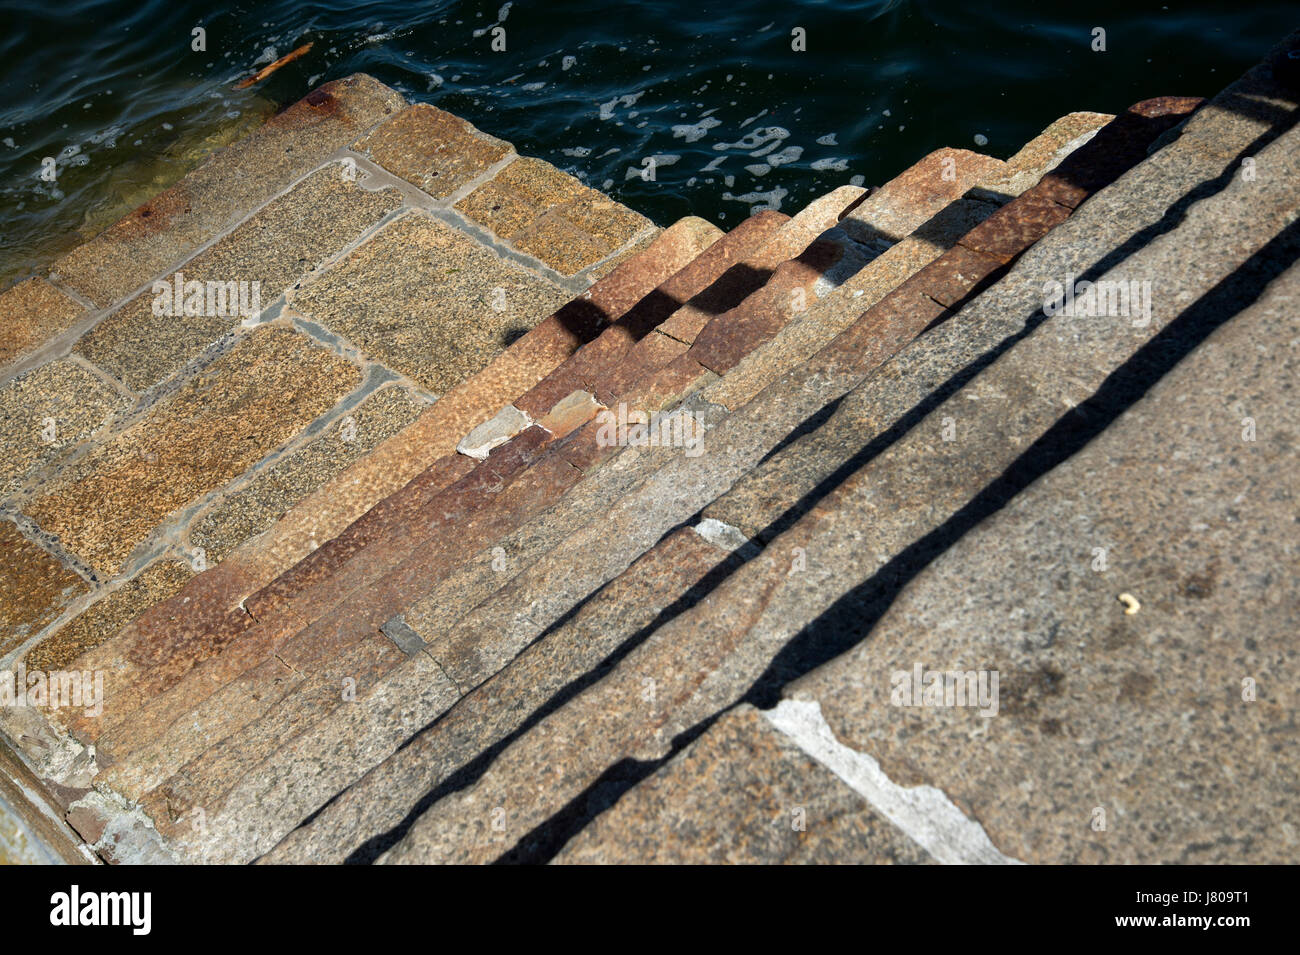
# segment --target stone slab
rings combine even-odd
[[[406,104],[400,95],[365,74],[358,74],[325,83],[245,138],[220,151],[193,172],[84,245],[73,250],[54,264],[53,271],[62,281],[102,308],[115,303],[156,277],[171,272],[178,262],[250,213],[343,146]]]
[[[87,312],[82,305],[43,278],[34,277],[18,283],[0,293],[0,369],[6,368],[25,355],[37,349],[74,325]]]
[[[351,147],[389,171],[413,184],[435,198],[445,199],[470,184],[513,151],[509,143],[483,133],[466,121],[429,104],[419,103],[406,108],[377,127]]]
[[[485,368],[496,355],[567,301],[569,293],[420,210],[394,220],[314,283],[288,296],[294,308],[339,334],[369,357],[405,375],[435,395],[443,394]]]
[[[322,349],[303,336],[282,328],[263,327],[250,332],[228,353],[152,408],[147,416],[95,448],[66,470],[24,509],[43,529],[59,536],[63,546],[94,566],[114,572],[170,513],[237,476],[302,429],[361,381],[356,366]]]

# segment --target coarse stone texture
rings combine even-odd
[[[598,683],[549,716],[501,754],[477,783],[429,809],[391,853],[393,859],[484,859],[491,850],[474,840],[472,805],[518,806],[518,831],[530,834],[513,849],[518,858],[544,858],[553,850],[554,828],[541,825],[624,760],[657,758],[669,752],[670,741],[749,692],[765,692],[854,632],[862,613],[844,613],[844,632],[807,629],[850,586],[860,583],[991,481],[1074,401],[1063,401],[1061,376],[1051,369],[1069,366],[1075,376],[1085,373],[1078,356],[1086,356],[1096,383],[1136,348],[1136,336],[1107,334],[1114,326],[1103,322],[1083,344],[1072,339],[1070,325],[1060,326],[1061,340],[1041,329],[1006,355],[976,405],[990,435],[974,448],[970,439],[937,452],[938,430],[913,428],[832,491],[794,527],[688,611],[655,632]],[[987,303],[995,318],[984,323],[949,321],[900,354],[977,338],[994,344],[1006,338],[1006,301]],[[1208,201],[1185,221],[1181,240],[1208,247],[1214,242],[1200,231],[1229,217],[1245,225],[1245,205],[1230,185],[1218,202]],[[1264,236],[1289,221],[1286,175],[1248,203],[1251,215],[1265,215]],[[861,437],[882,434],[916,402],[887,378],[870,384],[871,393],[896,410]],[[1180,278],[1189,298],[1244,260],[1239,243],[1230,243],[1215,268]],[[654,713],[629,722],[620,705],[646,679],[657,681],[659,705]],[[597,521],[608,538],[613,527],[626,527],[628,536],[641,536],[645,499],[619,502],[633,512],[621,523]],[[1138,270],[1171,267],[1160,253],[1174,244],[1156,242]],[[1028,377],[1048,393],[1033,402],[1011,385],[1033,370]],[[1042,283],[1012,282],[1002,283],[1020,296],[1041,295]],[[1097,212],[1084,206],[1082,222],[1110,221],[1104,205]],[[1168,320],[1187,299],[1160,302]],[[1276,143],[1273,158],[1282,172],[1285,143]],[[661,497],[683,482],[660,483]],[[572,589],[573,575],[550,584]],[[1019,264],[1031,269],[1043,255]],[[1252,247],[1266,243],[1256,231]],[[944,407],[929,416],[937,424]]]
[[[295,308],[341,335],[367,355],[404,374],[434,394],[443,394],[484,368],[500,352],[570,298],[569,293],[420,210],[406,214],[384,228],[316,282],[289,296]]]
[[[539,159],[519,157],[457,204],[456,209],[521,250],[536,257],[563,275],[572,275],[611,254],[654,225],[649,220]]]
[[[393,188],[373,191],[348,178],[342,165],[335,163],[321,169],[266,206],[244,224],[161,280],[174,287],[177,274],[188,282],[249,282],[247,294],[229,296],[227,309],[209,309],[205,300],[201,314],[154,314],[157,295],[151,287],[95,326],[77,345],[76,352],[104,368],[135,390],[143,390],[171,375],[240,323],[241,317],[254,317],[303,276],[312,272],[401,204],[401,197]],[[252,315],[241,315],[238,306],[246,302]]]
[[[98,433],[118,415],[129,409],[130,401],[81,364],[68,359],[59,359],[32,370],[0,387],[0,494],[7,496],[43,467],[57,462],[82,443]]]
[[[355,713],[345,709],[313,730],[314,744],[272,756],[276,777],[289,775],[282,767],[292,761],[304,789],[286,806],[267,807],[260,786],[242,786],[240,803],[228,800],[217,825],[239,835],[233,844],[269,848],[267,840],[287,831],[285,810],[292,804],[301,820],[340,787],[339,779],[358,781],[266,857],[267,862],[342,862],[354,854],[368,862],[401,835],[403,821],[422,798],[451,781],[482,753],[489,752],[562,700],[578,682],[635,643],[646,629],[690,599],[694,588],[709,576],[734,565],[734,559],[690,530],[681,530],[607,586],[560,627],[525,651],[506,669],[458,702],[435,684],[419,684],[420,662],[405,664],[384,681],[388,691],[380,699],[401,697],[416,734],[393,732],[401,727],[374,720],[360,733]],[[321,765],[301,758],[321,746],[336,752],[348,734],[360,734],[364,744],[347,765]],[[455,708],[433,721],[456,702]]]
[[[359,383],[360,374],[356,366],[319,347],[303,335],[278,327],[261,327],[241,339],[232,350],[150,409],[146,416],[75,462],[23,509],[45,530],[58,535],[64,547],[92,565],[113,573],[170,513],[234,478],[297,433]]]
[[[292,509],[299,517],[268,547],[259,540],[249,556],[212,568],[173,598],[158,604],[95,655],[95,664],[119,676],[130,694],[139,691],[141,700],[159,692],[194,666],[250,628],[252,620],[236,606],[290,563],[314,550],[315,537],[332,538],[342,527],[339,512],[357,514],[411,472],[412,461],[428,460],[430,450],[448,453],[454,448],[455,433],[445,426],[473,410],[473,395],[483,392],[473,384],[447,395],[410,427]],[[598,329],[606,317],[616,317],[665,276],[718,236],[717,230],[699,220],[686,219],[663,233],[646,252],[661,255],[630,260],[533,330],[494,363],[502,372],[484,384],[491,389],[505,387],[520,376],[539,375],[530,363],[557,360],[590,325]],[[468,474],[474,463],[461,455],[440,458],[398,495],[391,495],[375,510],[386,510],[388,502],[407,497],[416,503]],[[97,733],[104,727],[99,723],[82,731]],[[335,530],[321,530],[333,519]],[[528,350],[520,355],[515,349],[528,345]]]
[[[400,95],[364,73],[325,83],[242,140],[214,154],[204,164],[87,243],[71,251],[52,266],[59,279],[99,306],[108,307],[154,278],[171,272],[181,260],[272,198],[327,157],[406,104]]]
[[[375,504],[400,489],[441,457],[452,453],[459,438],[482,419],[483,409],[496,407],[522,394],[623,314],[664,279],[681,268],[723,234],[702,219],[687,216],[659,234],[642,253],[630,259],[540,323],[491,361],[486,368],[445,394],[411,426],[385,442],[307,498],[254,543],[241,548],[240,559],[256,589],[315,549],[311,542],[332,539]],[[464,474],[446,471],[448,482]]]
[[[0,654],[9,653],[56,618],[67,604],[88,591],[87,585],[80,576],[65,567],[45,550],[25,538],[14,524],[6,520],[0,520]]]
[[[193,572],[189,564],[180,561],[164,559],[158,561],[98,600],[28,652],[25,662],[28,668],[48,671],[68,669],[74,660],[83,653],[103,643],[150,606],[176,593]]]
[[[898,782],[935,784],[982,822],[1002,851],[1036,863],[1287,863],[1295,860],[1300,756],[1291,726],[1300,657],[1290,636],[1300,628],[1300,548],[1293,533],[1300,511],[1294,477],[1300,458],[1295,422],[1300,421],[1300,268],[1292,267],[1248,309],[1214,332],[1087,446],[1022,492],[1006,507],[960,538],[904,589],[866,641],[787,688],[787,696],[818,700],[838,739],[872,753]],[[926,669],[990,670],[1000,674],[998,716],[984,720],[968,708],[890,706],[890,673],[910,670],[918,660]],[[1141,609],[1126,614],[1120,593],[1134,594]]]
[[[1087,141],[1101,128],[1114,119],[1114,115],[1091,112],[1073,112],[1056,120],[1007,160],[1005,171],[981,181],[976,194],[986,191],[997,197],[1014,198],[1038,183],[1044,174],[1056,168],[1067,155]]]
[[[70,328],[86,313],[83,306],[43,278],[35,277],[20,282],[0,293],[0,371]]]
[[[555,856],[555,864],[922,864],[934,862],[920,847],[870,808],[865,800],[771,725],[752,706],[743,705],[725,714],[696,741],[598,815],[599,795],[594,795],[586,813],[596,817]]]
[[[429,406],[401,386],[382,389],[336,421],[310,443],[286,455],[255,478],[248,486],[224,495],[190,525],[189,540],[193,548],[203,548],[207,564],[223,561],[235,547],[270,527],[286,511],[385,440],[401,431]],[[319,542],[329,539],[321,535]]]
[[[466,121],[428,104],[415,104],[395,115],[351,147],[435,198],[445,199],[468,185],[513,151],[509,143],[483,133]]]

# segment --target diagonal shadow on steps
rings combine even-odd
[[[718,587],[749,558],[732,556],[659,615],[653,623],[632,635],[592,671],[567,686],[541,706],[509,737],[485,751],[423,797],[400,824],[356,848],[346,861],[368,863],[403,837],[418,816],[440,799],[477,781],[507,745],[607,672],[656,629],[687,610]],[[1253,300],[1266,280],[1281,271],[1268,263],[1268,254],[1294,243],[1294,226],[1284,231],[1234,274],[1204,296],[1202,302],[1219,293],[1218,321],[1198,335],[1186,320],[1198,302],[1167,327],[1115,374],[1128,368],[1128,391],[1140,387],[1126,403],[1131,404],[1209,331],[1234,313],[1233,293],[1223,295],[1223,288],[1260,283],[1237,294],[1237,300]],[[845,479],[904,436],[924,418],[1017,343],[1028,336],[1046,319],[1039,309],[1027,316],[1021,330],[1003,340],[953,375],[787,511],[755,536],[765,543],[797,521]],[[501,858],[519,862],[543,862],[628,788],[657,769],[703,730],[697,725],[677,739],[667,757],[653,762],[626,760],[549,821],[539,825]],[[1076,279],[1095,282],[1155,239],[1174,230],[1183,221],[1191,205],[1224,189],[1236,174],[1242,158],[1251,156],[1294,125],[1300,115],[1293,112],[1242,150],[1218,177],[1198,184],[1169,207],[1160,219],[1111,250]],[[783,683],[847,649],[869,630],[860,611],[853,612],[857,633],[851,641],[822,635],[829,621],[848,595],[794,639],[744,697],[748,702],[772,701]],[[951,545],[974,524],[1006,503],[1008,496],[970,523],[961,523],[999,494],[1014,494],[1006,480],[1012,468],[942,527],[898,556],[862,586],[879,586],[892,575],[900,581],[889,592],[889,601],[920,568],[904,573],[900,562],[927,542],[932,552],[925,564]],[[1118,414],[1122,407],[1094,418],[1088,436],[1034,475],[1045,473],[1081,447]],[[783,448],[820,425],[833,412],[823,408],[802,423],[778,445]],[[599,593],[597,589],[534,639],[533,643],[546,639]],[[1131,378],[1147,359],[1163,351],[1163,359],[1151,362],[1146,379]],[[1017,464],[1044,451],[1040,445],[1058,430],[1054,428],[1019,459]],[[1168,349],[1173,329],[1187,330],[1182,348]],[[1101,390],[1083,406],[1099,411],[1107,406]],[[969,298],[949,308],[930,328],[960,312]],[[442,715],[404,741],[402,749],[449,714]],[[306,825],[336,800],[345,789],[299,824]],[[621,780],[617,793],[607,800],[614,779]],[[696,514],[678,527],[690,526],[703,515]],[[593,811],[576,812],[574,807],[589,805]],[[1065,163],[1056,172],[1069,175]],[[1253,275],[1242,277],[1258,261]],[[936,540],[946,540],[936,551]]]
[[[1064,415],[998,477],[940,526],[902,551],[870,577],[844,595],[790,639],[739,701],[766,710],[777,704],[784,686],[854,647],[867,636],[907,584],[981,522],[1001,509],[1025,488],[1081,450],[1217,328],[1251,305],[1262,293],[1265,286],[1300,258],[1300,224],[1299,220],[1282,231],[1239,268],[1207,292],[1107,377],[1094,395]],[[678,735],[665,757],[651,761],[622,759],[557,812],[529,832],[496,861],[500,863],[540,864],[548,861],[595,817],[615,803],[621,795],[664,765],[722,715],[718,711]]]

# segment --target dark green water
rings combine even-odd
[[[0,286],[43,265],[178,178],[210,152],[322,81],[366,70],[414,100],[433,102],[565,169],[664,224],[689,212],[732,226],[759,204],[793,210],[837,184],[883,182],[928,151],[943,145],[973,147],[1005,158],[1057,116],[1075,110],[1117,111],[1137,100],[1161,94],[1211,95],[1239,75],[1296,25],[1293,4],[944,2],[881,0],[829,3],[474,3],[468,2],[266,3],[92,0],[63,2],[0,1]],[[255,88],[234,93],[230,85],[247,72],[309,41],[314,50]],[[39,178],[43,158],[56,159],[56,183]],[[206,29],[206,52],[190,49],[194,27]],[[505,52],[491,50],[493,26],[505,28]],[[1106,30],[1106,52],[1090,49],[1096,27]],[[654,182],[639,174],[646,156],[656,158]],[[806,30],[806,51],[791,49],[795,27]]]

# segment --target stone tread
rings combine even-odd
[[[837,739],[878,759],[889,776],[906,785],[935,785],[982,823],[1002,852],[1031,863],[1254,864],[1294,862],[1294,846],[1276,835],[1296,828],[1297,753],[1294,734],[1283,731],[1295,708],[1296,647],[1282,635],[1296,633],[1300,560],[1295,538],[1277,531],[1296,520],[1294,423],[1300,410],[1295,384],[1300,373],[1300,267],[1292,265],[1243,312],[1202,316],[1202,329],[1225,321],[1096,438],[954,544],[914,579],[860,644],[785,688],[786,697],[817,701]],[[917,662],[933,668],[979,668],[1000,673],[998,719],[983,720],[970,710],[889,706],[889,675]],[[1141,608],[1129,615],[1117,595],[1133,593]],[[1256,696],[1245,695],[1245,679],[1254,679]]]
[[[666,275],[684,265],[720,233],[700,220],[686,219],[662,233],[641,256],[629,260],[536,327],[498,357],[489,368],[438,401],[416,423],[382,445],[293,508],[265,535],[236,549],[234,558],[196,578],[171,599],[159,603],[95,658],[96,663],[130,681],[138,668],[129,661],[133,646],[164,645],[192,641],[209,621],[229,621],[243,599],[291,564],[290,555],[307,556],[313,538],[330,539],[371,506],[402,487],[394,482],[404,477],[414,485],[405,493],[429,495],[467,474],[473,462],[451,454],[446,434],[484,401],[511,391],[558,363],[609,320],[615,320]],[[435,471],[412,471],[413,461],[442,462]],[[234,617],[236,634],[248,623],[246,613]]]

